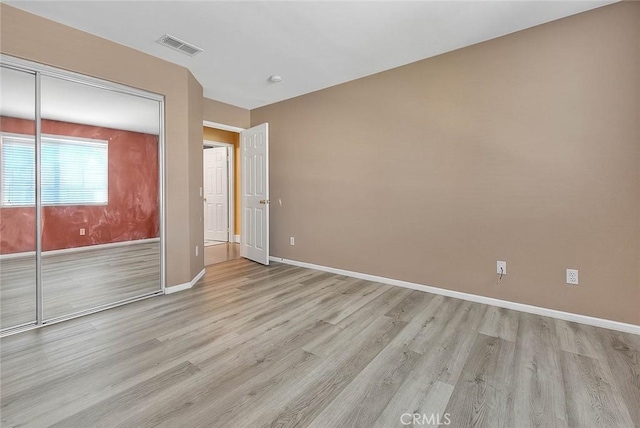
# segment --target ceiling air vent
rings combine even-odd
[[[168,34],[166,34],[157,40],[157,43],[181,52],[190,56],[193,56],[203,51],[203,49],[197,47],[182,40]]]

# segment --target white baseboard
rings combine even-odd
[[[240,243],[240,235],[235,235],[235,241],[236,243]]]
[[[42,253],[42,257],[71,253],[97,250],[117,247],[141,244],[155,242],[159,242],[160,238],[148,238],[146,239],[133,240],[109,243],[76,247],[55,250],[45,251]],[[24,252],[0,255],[0,260],[6,260],[24,257],[35,257],[35,251],[30,251],[28,252]]]
[[[291,265],[347,276],[416,290],[499,307],[549,317],[633,334],[640,335],[640,326],[626,323],[567,312],[508,301],[477,295],[425,285],[394,279],[319,265],[276,257],[271,256],[270,260]]]
[[[191,281],[186,283],[180,284],[173,286],[165,287],[164,294],[170,294],[192,288],[205,274],[205,269],[202,269]]]

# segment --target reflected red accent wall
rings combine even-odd
[[[159,196],[158,139],[155,135],[48,120],[42,120],[42,133],[47,134],[108,140],[109,201],[107,206],[64,206],[43,208],[43,251],[159,237]],[[21,208],[0,208],[0,255],[35,250],[35,209],[31,207]],[[0,131],[33,135],[35,122],[16,118],[0,117]],[[85,228],[86,235],[80,236],[80,228]]]

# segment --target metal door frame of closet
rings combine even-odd
[[[14,326],[0,331],[0,337],[38,328],[71,319],[152,297],[165,294],[166,281],[166,246],[165,237],[166,226],[165,203],[165,134],[164,111],[164,96],[104,80],[9,56],[4,54],[0,54],[0,66],[11,69],[35,75],[35,180],[36,240],[36,322]],[[160,243],[160,290],[84,310],[51,319],[43,319],[42,258],[42,221],[41,178],[40,164],[41,160],[41,76],[52,77],[105,90],[139,97],[159,102],[159,139],[158,143],[159,173]]]

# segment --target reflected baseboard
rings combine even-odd
[[[146,244],[160,241],[160,238],[146,238],[148,239],[143,239],[118,242],[77,247],[56,250],[46,251],[42,253],[42,257],[79,252],[91,251],[112,248],[131,245]],[[0,255],[0,261],[5,260],[27,257],[35,257],[35,251],[30,251],[28,252],[24,252]]]

